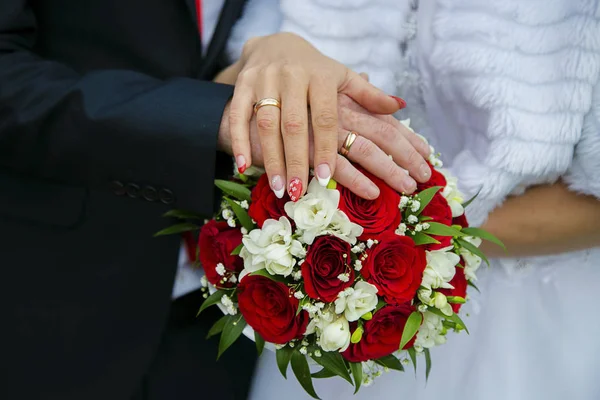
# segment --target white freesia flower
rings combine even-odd
[[[339,297],[335,301],[335,311],[338,315],[343,313],[346,319],[351,322],[356,321],[363,315],[374,310],[376,307],[378,302],[377,293],[377,288],[373,285],[363,281],[358,281],[349,295],[344,292],[340,293]]]
[[[360,225],[353,223],[343,211],[336,210],[329,225],[327,227],[321,234],[330,234],[353,245],[357,243],[357,238],[363,233],[363,229]]]
[[[453,279],[456,271],[455,267],[460,262],[460,257],[456,254],[450,251],[453,248],[450,246],[442,249],[430,251],[426,251],[426,255],[427,265],[423,274],[423,278],[421,286],[429,289],[442,288],[451,289],[454,287],[448,283]]]
[[[423,322],[417,333],[417,337],[415,341],[415,348],[431,348],[437,345],[444,344],[446,341],[445,333],[446,331],[442,323],[442,318],[439,316],[430,312],[425,312],[423,318]]]
[[[325,351],[338,351],[343,352],[349,347],[351,338],[350,329],[348,321],[345,317],[341,316],[330,322],[323,320],[321,326],[319,327],[321,332],[317,344]]]
[[[460,216],[464,214],[464,207],[461,205],[465,202],[464,195],[458,188],[458,182],[457,178],[448,171],[444,169],[438,169],[439,172],[443,174],[447,182],[446,186],[442,189],[441,193],[443,197],[447,200],[448,204],[451,209],[453,218]]]
[[[239,254],[244,260],[244,266],[247,273],[254,272],[265,268],[270,274],[286,276],[290,275],[296,262],[293,256],[301,258],[305,256],[305,250],[300,242],[292,238],[292,227],[290,221],[285,217],[280,217],[279,220],[267,219],[264,223],[262,229],[254,229],[243,237],[242,241],[244,246]]]
[[[296,224],[298,231],[302,235],[300,240],[307,244],[312,244],[316,236],[322,235],[336,214],[340,196],[339,190],[323,188],[314,177],[308,186],[307,193],[300,199],[296,202],[288,201],[284,207],[287,214]]]
[[[464,272],[467,279],[471,281],[476,281],[477,279],[476,274],[475,276],[477,270],[480,266],[483,260],[478,256],[463,248],[460,249],[460,254],[463,258],[465,265]],[[482,241],[481,238],[471,237],[463,237],[464,240],[472,244],[477,247],[479,247]]]

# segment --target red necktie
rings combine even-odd
[[[185,232],[183,235],[185,246],[188,258],[191,263],[195,262],[197,258],[197,244],[195,240],[194,235],[190,232]],[[203,25],[202,12],[202,0],[195,0],[196,12],[199,35],[202,41],[202,29]],[[201,48],[202,50],[202,43],[200,43]]]

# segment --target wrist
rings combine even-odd
[[[230,106],[231,100],[229,100],[226,105],[223,112],[220,125],[217,142],[217,150],[228,154],[232,154],[231,145],[231,141],[229,123],[229,116]]]

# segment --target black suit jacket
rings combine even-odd
[[[167,318],[180,243],[178,237],[153,238],[153,234],[168,224],[160,215],[172,208],[189,209],[209,216],[213,210],[213,180],[217,171],[231,171],[231,163],[217,165],[216,139],[224,107],[233,92],[231,87],[204,81],[214,74],[231,27],[240,14],[243,0],[227,0],[208,55],[202,57],[192,0],[0,0],[0,319],[0,399],[120,399],[129,387],[132,393],[150,362]]]

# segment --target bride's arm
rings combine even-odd
[[[584,195],[573,192],[564,183],[560,182],[553,185],[547,185],[530,188],[527,192],[520,196],[507,199],[502,206],[493,211],[482,228],[498,236],[506,245],[508,252],[493,244],[485,241],[481,249],[488,255],[494,257],[513,256],[530,256],[561,253],[593,247],[600,246],[600,200],[592,196]]]

